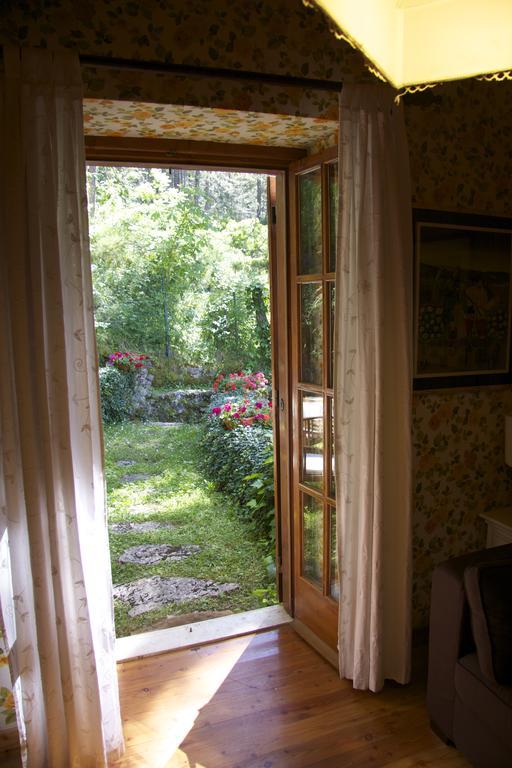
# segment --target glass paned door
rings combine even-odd
[[[292,443],[293,466],[294,606],[295,617],[332,649],[336,649],[339,584],[336,554],[336,517],[334,471],[333,404],[333,374],[336,240],[337,226],[337,161],[334,152],[316,158],[309,158],[291,169],[290,215],[291,339],[291,371],[293,424]]]

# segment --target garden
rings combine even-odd
[[[274,554],[274,495],[268,282],[265,207],[258,199],[258,185],[245,174],[221,174],[223,195],[209,196],[210,174],[174,178],[170,172],[152,169],[98,168],[88,170],[96,327],[100,361],[99,378],[104,427],[108,517],[117,637],[261,607],[277,602]]]

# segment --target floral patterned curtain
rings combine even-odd
[[[7,537],[9,557],[2,565],[0,592],[5,622],[12,625],[14,634],[8,648],[26,765],[36,768],[100,767],[120,754],[123,745],[115,662],[111,584],[105,513],[101,434],[88,236],[80,70],[77,55],[36,49],[4,48],[4,76],[0,81],[0,240],[2,247],[0,282],[0,365],[3,373],[0,394],[0,500],[3,537]]]

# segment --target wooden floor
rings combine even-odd
[[[353,691],[349,683],[339,680],[335,671],[286,625],[276,630],[122,664],[119,668],[122,710],[127,750],[125,756],[115,764],[116,768],[368,768],[468,768],[469,764],[452,748],[446,746],[430,731],[424,704],[425,689],[422,673],[417,674],[417,680],[407,687],[389,685],[380,695]]]

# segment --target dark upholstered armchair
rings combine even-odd
[[[510,621],[512,614],[512,544],[477,552],[442,563],[435,569],[433,577],[430,628],[427,706],[433,730],[445,741],[453,743],[476,768],[512,768],[512,639]]]

